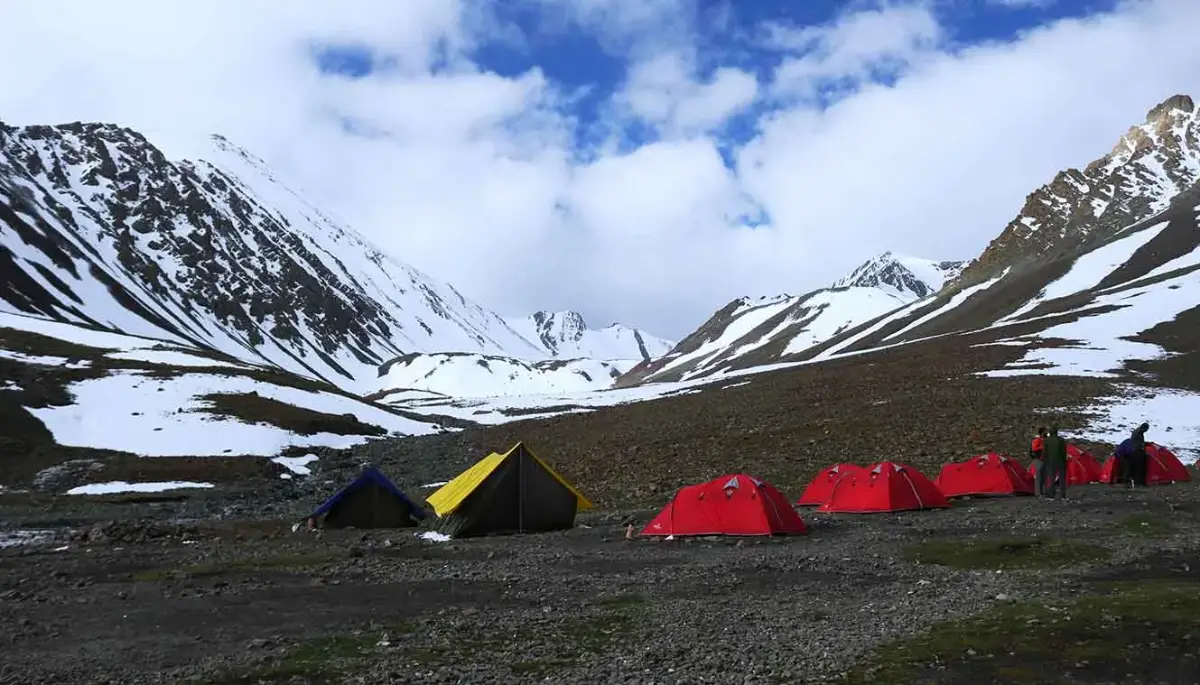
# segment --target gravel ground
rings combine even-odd
[[[73,523],[36,547],[0,548],[0,683],[379,683],[390,682],[457,683],[557,682],[564,683],[784,683],[835,678],[874,648],[947,619],[974,614],[1000,602],[1047,598],[1059,600],[1090,591],[1080,577],[1165,572],[1182,557],[1200,560],[1200,488],[1195,483],[1130,491],[1098,485],[1075,488],[1069,504],[1021,498],[963,500],[950,510],[873,516],[803,514],[811,529],[804,537],[764,539],[626,540],[620,521],[632,513],[644,524],[652,510],[586,513],[573,531],[432,543],[416,537],[416,531],[291,532],[288,522],[218,521],[170,522],[162,518],[87,525],[87,511],[72,511]],[[1103,564],[1052,570],[965,570],[908,561],[903,548],[923,541],[1035,535],[1094,541],[1112,551]],[[1127,518],[1138,513],[1174,522],[1170,535],[1146,536],[1130,530]],[[91,511],[107,516],[114,504]]]

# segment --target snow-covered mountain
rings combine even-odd
[[[155,462],[151,470],[159,473],[200,471],[207,476],[221,473],[216,457],[268,457],[288,471],[286,451],[316,447],[347,447],[376,437],[422,435],[443,431],[440,421],[411,415],[365,400],[321,381],[306,379],[268,364],[251,364],[212,350],[163,340],[115,333],[41,317],[0,312],[0,465],[0,486],[22,488],[34,485],[69,461],[87,471],[143,472],[135,463],[138,456],[175,457]]]
[[[875,287],[908,298],[922,298],[933,294],[940,290],[946,282],[951,281],[959,275],[966,263],[962,261],[935,261],[894,254],[890,251],[868,261],[834,284],[832,288]]]
[[[897,296],[874,307],[840,301],[827,309],[853,321],[828,335],[790,339],[794,304],[787,296],[754,303],[743,301],[728,306],[656,364],[640,366],[619,381],[623,385],[640,381],[663,381],[740,373],[757,366],[818,361],[932,337],[1020,326],[1034,333],[1025,343],[1034,351],[1050,333],[1041,329],[1084,315],[1077,325],[1050,329],[1064,340],[1093,340],[1083,346],[1106,360],[1104,369],[1090,368],[1085,375],[1104,373],[1130,359],[1151,359],[1162,352],[1157,346],[1129,341],[1149,331],[1172,327],[1177,317],[1199,312],[1200,253],[1200,111],[1187,96],[1173,96],[1151,110],[1144,124],[1132,128],[1109,154],[1088,165],[1083,173],[1072,169],[1058,174],[1054,181],[1034,192],[1016,217],[979,257],[966,265],[928,262],[887,255],[862,266],[838,286],[872,285],[874,292]],[[837,288],[815,295],[840,300]],[[741,319],[739,326],[724,324]]]
[[[580,314],[567,311],[554,313],[538,312],[527,318],[509,319],[508,324],[525,339],[536,342],[542,350],[541,357],[523,359],[510,356],[455,352],[402,355],[382,365],[373,398],[387,403],[434,397],[473,398],[590,391],[611,388],[618,377],[638,364],[663,355],[673,344],[620,324],[597,330],[588,328]]]
[[[674,343],[654,336],[640,330],[616,323],[602,329],[589,329],[581,314],[571,311],[552,312],[540,311],[526,317],[507,319],[508,325],[526,339],[541,345],[550,356],[561,359],[627,360],[647,361],[662,356],[673,347]]]
[[[555,359],[531,361],[502,356],[491,356],[472,353],[427,353],[406,355],[393,360],[382,367],[378,391],[368,397],[385,403],[398,399],[404,400],[431,395],[460,398],[488,397],[518,395],[537,395],[560,392],[580,392],[610,388],[619,376],[637,364],[638,360]]]
[[[1175,196],[1200,180],[1200,109],[1189,95],[1174,95],[1151,109],[1143,123],[1130,128],[1109,153],[1093,161],[1082,169],[1070,168],[1058,173],[1053,179],[1030,194],[1021,210],[979,257],[966,266],[960,279],[965,283],[977,283],[992,277],[1023,259],[1043,256],[1064,245],[1069,247],[1089,239],[1103,239],[1121,229],[1164,210]]]
[[[799,354],[847,330],[936,292],[962,268],[962,262],[939,262],[886,252],[866,262],[830,287],[799,296],[783,295],[755,299],[741,298],[728,304],[663,356],[637,366],[619,380],[618,385],[697,379],[719,373],[725,369],[768,363]]]
[[[246,361],[262,362],[358,391],[374,389],[379,364],[408,353],[458,351],[539,359],[546,356],[541,347],[520,336],[497,315],[460,295],[455,289],[385,255],[358,234],[333,220],[281,183],[262,161],[217,135],[209,140],[202,160],[170,160],[139,133],[112,125],[77,123],[59,126],[8,127],[0,124],[0,309],[220,351]]]

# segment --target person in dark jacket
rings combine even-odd
[[[1037,434],[1031,442],[1030,452],[1030,456],[1035,466],[1034,472],[1035,484],[1035,494],[1040,497],[1045,495],[1045,463],[1043,459],[1044,444],[1044,440],[1047,434],[1047,429],[1044,425],[1037,429]]]
[[[1132,471],[1131,461],[1132,447],[1132,440],[1127,438],[1119,444],[1114,451],[1113,456],[1116,460],[1116,465],[1111,484],[1130,483]]]
[[[1049,483],[1049,493],[1052,497],[1056,491],[1061,490],[1061,499],[1067,500],[1067,442],[1059,435],[1057,426],[1052,425],[1048,435],[1043,438],[1043,447],[1044,481]]]
[[[1131,486],[1145,486],[1148,466],[1148,456],[1146,450],[1145,434],[1149,427],[1149,423],[1141,423],[1133,432],[1130,438],[1129,460],[1130,469],[1127,473],[1127,481]]]

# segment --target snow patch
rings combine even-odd
[[[301,475],[311,475],[311,470],[307,465],[318,460],[317,455],[310,453],[299,457],[288,457],[280,456],[272,458],[271,461],[282,466],[292,474]]]
[[[578,359],[531,362],[514,358],[457,353],[412,355],[392,362],[377,382],[377,392],[386,393],[385,402],[394,403],[404,391],[412,398],[415,391],[454,397],[489,397],[587,391],[611,387],[617,377],[640,363],[641,359],[611,360]]]
[[[160,340],[95,330],[72,324],[57,322],[42,318],[0,311],[0,327],[27,331],[88,347],[103,349],[124,349],[147,348],[165,342]]]
[[[251,368],[245,364],[221,361],[177,350],[140,349],[107,353],[106,357],[117,359],[180,367],[214,367]]]
[[[77,402],[63,407],[29,408],[30,412],[45,424],[59,444],[129,452],[145,456],[276,455],[289,446],[321,446],[344,448],[363,442],[371,436],[330,434],[299,435],[273,425],[246,423],[233,417],[203,411],[208,403],[199,398],[209,394],[242,394],[257,393],[260,397],[328,414],[353,414],[360,421],[402,435],[422,435],[436,432],[432,424],[412,420],[348,397],[275,385],[240,376],[194,373],[162,379],[132,370],[74,383],[68,388]]]
[[[73,369],[89,368],[90,363],[83,360],[71,361],[66,358],[62,357],[39,355],[31,355],[11,350],[0,349],[0,358],[29,365],[49,366]]]
[[[1039,339],[1056,338],[1079,342],[1067,347],[1033,349],[1012,365],[1004,369],[984,372],[980,375],[996,377],[1035,374],[1070,375],[1112,378],[1123,368],[1126,361],[1161,358],[1165,353],[1161,347],[1148,343],[1126,340],[1161,323],[1173,321],[1178,315],[1194,307],[1200,299],[1200,280],[1191,273],[1161,282],[1099,296],[1085,307],[1068,313],[1083,313],[1077,320],[1048,328],[1038,334]],[[1102,313],[1096,311],[1108,305],[1120,308]],[[1032,368],[1042,364],[1047,368]]]
[[[69,495],[100,495],[124,493],[153,493],[181,489],[206,489],[215,487],[210,483],[181,481],[149,482],[133,483],[122,481],[113,481],[109,482],[86,484],[72,488],[65,493]]]
[[[1083,255],[1077,259],[1066,274],[1049,284],[1037,295],[1016,311],[1000,320],[1001,322],[1014,321],[1045,302],[1072,295],[1095,287],[1112,272],[1127,262],[1136,251],[1159,235],[1167,226],[1169,222],[1162,222],[1151,227],[1102,246]]]
[[[1134,427],[1146,421],[1151,427],[1146,439],[1170,448],[1184,463],[1200,461],[1200,394],[1171,389],[1147,389],[1134,386],[1122,386],[1126,396],[1111,398],[1099,404],[1085,408],[1081,411],[1093,416],[1083,430],[1077,433],[1081,439],[1114,444],[1118,444],[1130,435]]]
[[[898,337],[909,331],[916,329],[928,322],[946,314],[960,306],[967,300],[976,294],[989,288],[1001,280],[1007,275],[1011,268],[1009,267],[996,277],[961,290],[955,294],[944,304],[933,311],[922,316],[900,330],[887,336],[883,340],[890,340]]]
[[[427,531],[416,534],[417,538],[433,542],[447,542],[451,540],[451,536],[435,531]]]
[[[48,530],[8,530],[6,531],[0,531],[0,549],[22,546],[27,546],[43,544],[52,540],[55,532]]]

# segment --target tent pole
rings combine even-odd
[[[524,491],[525,487],[524,476],[524,461],[523,456],[524,452],[522,448],[516,456],[518,463],[518,532],[524,533],[524,526],[523,517],[525,501],[524,500]]]

